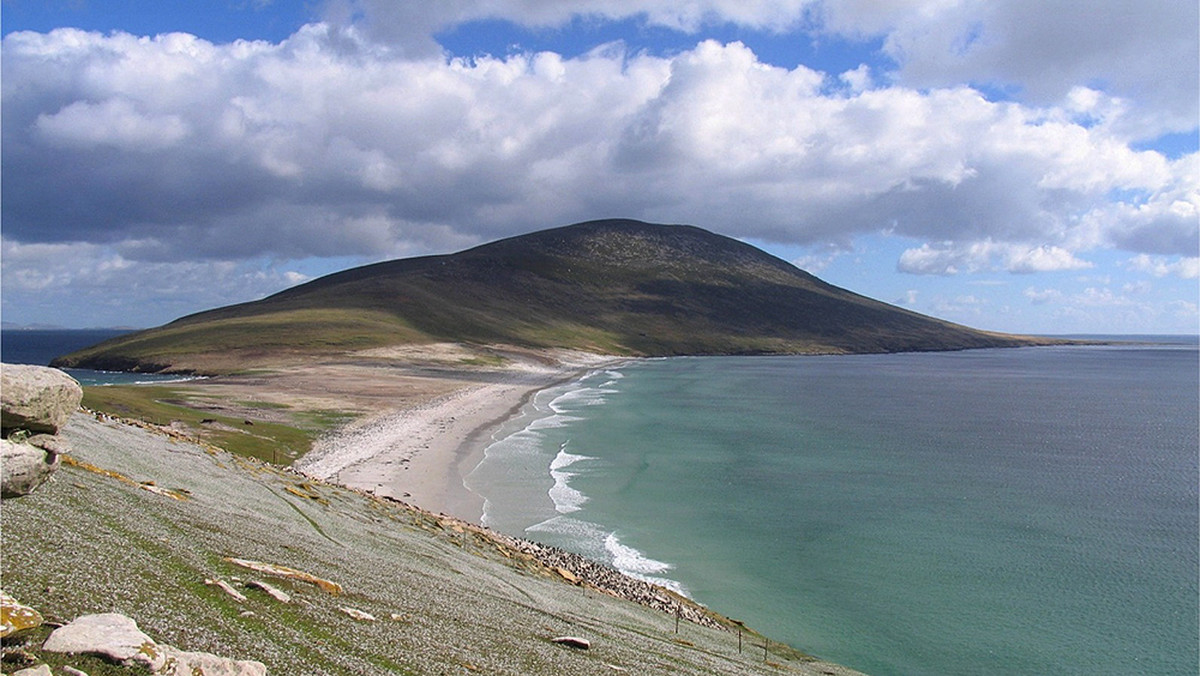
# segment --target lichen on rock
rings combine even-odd
[[[0,638],[5,638],[25,630],[40,627],[43,623],[43,618],[37,610],[29,606],[20,603],[16,599],[0,590]]]

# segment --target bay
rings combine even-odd
[[[1196,674],[1197,668],[1198,426],[1200,368],[1194,337],[1181,344],[1146,344],[835,357],[691,358],[639,361],[542,393],[500,431],[466,485],[487,499],[485,523],[507,532],[564,547],[682,590],[697,600],[805,651],[874,674]]]
[[[7,329],[0,332],[0,361],[8,363],[46,366],[55,358],[131,332],[123,329]],[[153,374],[85,369],[62,369],[83,385],[151,384],[190,380],[195,378],[176,374]]]

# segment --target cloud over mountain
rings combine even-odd
[[[1194,257],[1200,244],[1197,154],[1173,158],[1137,145],[1164,133],[1195,128],[1196,93],[1196,56],[1191,3],[1111,3],[1109,14],[1035,10],[1026,3],[739,3],[710,0],[667,13],[658,3],[594,0],[570,5],[523,2],[386,3],[363,0],[327,4],[327,22],[306,25],[282,42],[242,41],[218,45],[181,32],[150,37],[73,30],[9,33],[3,43],[4,240],[8,244],[88,244],[97,256],[139,262],[268,260],[282,275],[289,261],[318,257],[378,258],[445,250],[548,226],[612,215],[701,224],[729,235],[780,243],[850,248],[859,236],[883,232],[919,241],[898,263],[902,270],[946,273],[969,267],[1019,271],[1084,268],[1090,251],[1114,248],[1136,254]],[[687,32],[725,21],[765,30],[879,39],[896,68],[862,67],[842,73],[771,65],[743,43],[701,40],[682,52],[655,54],[610,42],[574,58],[550,52],[451,58],[436,47],[435,32],[466,21],[498,18],[532,26],[555,26],[578,16],[638,20]],[[990,86],[1019,92],[1013,97],[984,96]],[[1167,51],[1166,58],[1146,56],[1149,43]]]

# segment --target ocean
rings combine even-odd
[[[122,329],[7,329],[0,332],[0,361],[13,364],[48,365],[52,359],[130,332]],[[187,376],[132,373],[83,369],[62,369],[84,385],[145,384],[172,382],[195,379]]]
[[[1173,342],[862,356],[695,358],[634,361],[540,393],[497,433],[466,485],[486,499],[484,524],[606,561],[623,571],[666,585],[797,649],[877,675],[1196,674],[1200,663],[1198,606],[1200,370],[1196,337]]]

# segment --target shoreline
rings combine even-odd
[[[441,513],[473,523],[481,523],[485,499],[467,488],[463,480],[480,462],[493,432],[522,410],[538,392],[587,375],[590,371],[629,361],[625,359],[579,352],[557,352],[542,360],[519,360],[502,369],[496,382],[466,384],[448,393],[407,407],[398,407],[370,417],[319,440],[293,467],[303,474],[365,492],[413,504],[432,513]]]

